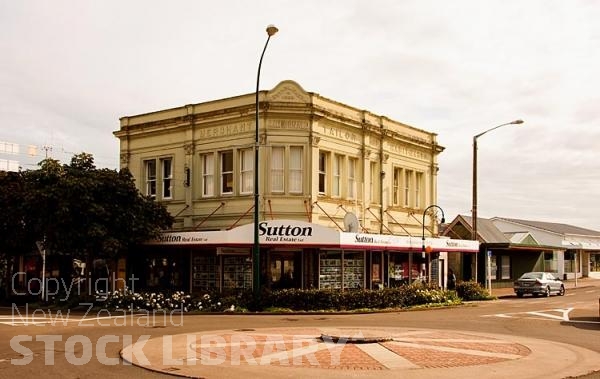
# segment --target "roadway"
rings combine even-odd
[[[54,311],[19,308],[19,314],[8,308],[0,310],[0,377],[33,377],[42,374],[46,378],[120,378],[124,377],[161,378],[168,374],[204,377],[246,377],[253,374],[268,377],[348,377],[398,377],[399,370],[410,370],[410,377],[448,377],[452,376],[492,378],[509,376],[551,378],[579,377],[593,370],[600,370],[600,321],[599,314],[600,282],[587,280],[577,288],[569,288],[565,296],[559,296],[519,299],[504,292],[499,300],[467,303],[458,307],[367,314],[187,315],[148,316],[103,312],[99,314],[64,313],[59,316]],[[195,346],[198,353],[207,348],[197,341],[208,335],[225,339],[226,361],[210,366],[197,364],[188,371],[186,365],[178,366],[178,354],[169,351],[169,364],[165,365],[165,340],[176,346],[179,340],[184,341],[182,346]],[[323,362],[321,353],[308,354],[309,350],[329,352],[328,358],[334,357],[333,345],[312,345],[317,335],[333,332],[347,337],[355,334],[381,336],[391,339],[375,344],[358,344],[337,355],[339,367],[332,367],[330,359],[327,367],[313,368]],[[264,341],[279,336],[280,340],[271,340],[269,360],[264,365],[232,364],[233,348],[239,345],[240,332],[247,343],[247,338],[264,343],[258,353],[265,351]],[[309,358],[295,366],[293,358],[303,354]],[[155,372],[132,365],[130,361],[162,372]],[[290,357],[290,367],[285,367],[284,356]],[[291,341],[295,336],[305,336],[305,340]],[[190,335],[197,337],[192,344],[188,344]],[[232,344],[232,338],[238,338],[238,344]],[[126,359],[121,359],[122,350]]]

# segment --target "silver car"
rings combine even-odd
[[[565,293],[565,287],[563,282],[550,273],[542,272],[527,272],[514,282],[514,290],[517,296],[522,298],[524,294],[531,294],[535,297],[539,295],[549,296],[554,293],[562,297]]]

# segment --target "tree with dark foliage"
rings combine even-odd
[[[61,165],[57,160],[47,159],[40,162],[40,169],[20,172],[0,172],[0,257],[6,259],[36,250],[36,242],[41,242],[48,254],[64,254],[88,263],[98,258],[112,259],[125,252],[132,247],[157,236],[163,230],[171,227],[173,219],[164,206],[141,194],[136,187],[132,176],[128,170],[96,169],[91,154],[81,153],[73,157],[69,165]]]

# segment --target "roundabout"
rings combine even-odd
[[[242,378],[251,375],[265,378],[300,377],[338,378],[351,376],[387,378],[404,376],[414,378],[435,378],[453,376],[487,378],[504,378],[514,373],[521,378],[552,377],[563,378],[556,373],[578,372],[577,361],[600,360],[600,354],[574,346],[535,339],[461,331],[411,328],[345,327],[335,328],[300,327],[296,328],[249,328],[171,335],[139,341],[123,349],[120,354],[124,361],[150,370],[184,377],[205,378]]]

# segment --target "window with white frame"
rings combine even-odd
[[[241,185],[240,194],[246,194],[253,193],[254,182],[254,172],[253,149],[244,149],[240,151],[240,181]]]
[[[220,153],[221,182],[221,194],[233,194],[233,183],[234,177],[233,166],[233,150],[225,151]]]
[[[393,171],[393,183],[392,204],[395,206],[400,206],[401,192],[402,168],[395,167]]]
[[[501,268],[501,279],[510,279],[511,277],[510,261],[510,257],[505,255],[504,256],[500,256]]]
[[[162,199],[168,199],[172,198],[172,181],[173,177],[172,166],[172,158],[164,158],[160,160],[161,164],[162,172]]]
[[[349,158],[348,161],[348,191],[347,189],[348,196],[346,196],[350,199],[355,199],[356,197],[356,175],[357,159],[355,158]]]
[[[157,179],[156,160],[152,159],[153,160],[148,160],[144,161],[145,180],[146,186],[145,194],[153,198],[156,198]]]
[[[341,192],[341,184],[342,162],[342,156],[337,154],[336,153],[333,157],[332,181],[332,196],[340,197]]]
[[[408,208],[411,204],[410,203],[410,190],[412,182],[412,176],[413,172],[409,170],[404,170],[404,206]]]
[[[375,162],[370,162],[371,182],[371,187],[370,185],[371,193],[371,203],[379,203],[379,193],[380,183],[379,183],[381,179],[380,172],[378,168],[378,164]]]
[[[204,154],[201,156],[202,164],[202,196],[207,197],[214,196],[214,154]]]
[[[423,181],[423,173],[419,172],[417,172],[415,176],[415,208],[419,209],[420,207],[421,209],[421,200],[423,195],[422,191]]]
[[[282,193],[285,191],[284,184],[284,171],[285,149],[283,146],[275,146],[271,148],[271,191],[274,193]]]
[[[303,146],[291,146],[290,149],[289,172],[289,193],[303,193]]]
[[[498,274],[497,260],[497,256],[496,255],[492,255],[489,257],[490,261],[490,267],[491,265],[490,274],[490,279],[493,280],[497,280]]]
[[[328,153],[320,150],[319,155],[319,169],[318,190],[319,194],[326,194],[327,174],[328,157]]]

